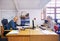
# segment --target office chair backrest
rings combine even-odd
[[[8,22],[8,20],[7,19],[3,19],[1,22],[4,28],[4,30],[10,29]]]
[[[8,20],[6,19],[4,19],[1,21],[3,26],[7,24],[8,24]]]

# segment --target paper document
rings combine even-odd
[[[57,34],[55,32],[46,30],[43,30],[41,31],[45,34]]]
[[[12,30],[12,31],[7,34],[18,34],[20,32],[17,30]]]
[[[29,26],[18,26],[16,27],[22,29],[22,27],[27,28],[31,27]]]

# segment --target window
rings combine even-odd
[[[58,19],[60,23],[60,0],[51,0],[46,6],[46,17],[49,16],[50,16],[54,19]]]
[[[60,19],[60,14],[56,14],[56,18],[59,19]]]
[[[44,9],[46,8],[42,9],[41,15],[41,19],[44,20],[46,16],[46,9]]]

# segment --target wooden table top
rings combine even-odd
[[[18,31],[17,29],[18,33],[12,34],[11,33],[13,31],[17,31],[16,30],[12,30],[11,32],[7,33],[6,36],[10,36],[14,35],[12,36],[19,35],[58,35],[54,32],[49,30],[45,30],[37,29],[24,29],[26,30],[22,30]]]

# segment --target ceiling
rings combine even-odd
[[[0,0],[0,10],[15,10],[28,9],[41,9],[51,0]]]

